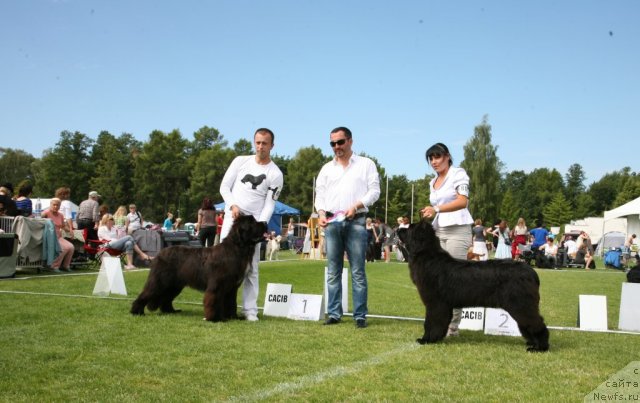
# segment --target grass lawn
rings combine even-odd
[[[149,272],[144,270],[124,273],[129,297],[92,297],[97,272],[82,270],[70,275],[49,275],[19,274],[17,279],[0,281],[0,303],[3,312],[0,327],[0,401],[257,401],[581,401],[585,395],[632,361],[640,361],[640,335],[551,330],[551,352],[540,354],[526,353],[523,338],[485,335],[480,332],[462,331],[460,336],[435,345],[419,346],[414,340],[423,333],[420,321],[370,318],[368,329],[356,329],[348,316],[341,325],[322,326],[320,322],[298,321],[260,316],[260,322],[233,321],[213,324],[202,320],[201,293],[187,289],[176,299],[175,306],[184,312],[174,315],[149,314],[137,318],[128,313],[132,301],[141,289]],[[600,261],[598,270],[538,270],[541,280],[541,310],[549,327],[575,327],[579,294],[607,295],[609,329],[617,329],[621,284],[625,280],[622,272],[605,269]],[[368,263],[370,314],[422,318],[425,312],[404,263]],[[324,262],[304,260],[281,251],[285,261],[261,263],[259,305],[263,306],[265,289],[268,282],[293,284],[294,293],[322,294]]]

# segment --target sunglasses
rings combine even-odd
[[[344,138],[336,141],[330,141],[329,143],[332,148],[336,146],[337,145],[341,146],[345,144],[347,140],[347,139]]]

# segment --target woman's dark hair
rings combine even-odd
[[[447,146],[442,143],[436,143],[429,148],[426,152],[425,155],[427,162],[429,162],[431,157],[434,156],[438,157],[441,156],[449,156],[449,163],[450,167],[453,163],[453,160],[451,156]]]
[[[215,205],[214,207],[213,203],[210,198],[206,197],[205,197],[202,202],[201,209],[204,210],[215,210]]]
[[[22,185],[18,191],[18,197],[27,197],[32,193],[33,187],[30,183],[25,183],[27,184]]]

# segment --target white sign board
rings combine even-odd
[[[487,308],[485,314],[485,334],[493,335],[516,336],[521,336],[517,323],[507,312],[502,309],[494,308]]]
[[[481,331],[484,327],[485,313],[485,308],[481,307],[467,307],[462,309],[462,319],[459,326],[460,329]]]
[[[110,293],[122,295],[126,296],[127,294],[123,275],[121,262],[119,257],[104,256],[103,254],[101,261],[101,265],[100,269],[93,292],[93,295],[104,296],[108,296]]]
[[[589,330],[604,331],[608,330],[606,296],[596,295],[579,295],[578,325],[581,330]]]
[[[290,295],[291,297],[290,307],[287,318],[297,320],[310,320],[317,321],[321,319],[322,311],[322,295],[298,294],[294,293]]]
[[[619,330],[640,331],[640,283],[623,283],[622,286],[619,319]]]
[[[290,297],[292,289],[292,285],[288,284],[268,283],[266,290],[263,315],[268,316],[283,317],[287,317],[290,306]]]
[[[343,268],[342,275],[342,305],[343,313],[348,312],[348,290],[349,292],[348,283],[348,271],[351,270],[347,268]],[[328,269],[329,268],[325,267],[324,278],[324,297],[326,302],[325,307],[325,313],[327,313],[327,307],[329,299],[328,296],[327,280],[328,276]]]

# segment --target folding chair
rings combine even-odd
[[[124,251],[112,248],[106,247],[107,242],[109,241],[97,239],[88,239],[88,229],[86,228],[82,231],[85,238],[85,243],[83,247],[85,252],[93,263],[94,268],[98,269],[101,261],[100,259],[104,253],[114,257],[119,257],[124,264],[127,264],[124,260]]]

